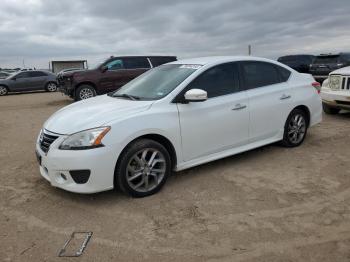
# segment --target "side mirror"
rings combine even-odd
[[[16,81],[16,79],[18,78],[15,77],[11,78],[11,80]]]
[[[104,66],[101,67],[101,72],[103,73],[107,71],[108,69],[108,67],[104,65]]]
[[[207,100],[207,92],[201,89],[192,89],[188,91],[187,91],[184,96],[185,96],[185,100],[188,102],[202,102],[206,100]]]

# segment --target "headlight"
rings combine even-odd
[[[59,147],[59,149],[66,150],[81,150],[94,148],[103,146],[102,141],[103,137],[108,133],[111,128],[109,127],[100,127],[79,132],[71,135],[64,140]]]

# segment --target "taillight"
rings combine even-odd
[[[318,94],[320,94],[321,88],[321,84],[320,83],[315,81],[315,83],[314,81],[311,85],[316,89]]]

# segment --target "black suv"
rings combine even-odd
[[[277,61],[286,65],[301,73],[310,73],[310,66],[313,62],[315,57],[316,56],[303,54],[301,55],[291,55],[279,57]]]
[[[333,71],[350,65],[350,53],[340,53],[338,54],[322,54],[316,57],[314,61],[310,66],[310,72],[318,82],[322,82],[328,77],[329,73]]]

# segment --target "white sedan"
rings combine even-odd
[[[69,105],[52,115],[45,123],[37,140],[36,149],[41,175],[50,182],[52,186],[79,193],[92,193],[111,189],[115,187],[134,197],[141,197],[153,194],[161,189],[171,172],[182,170],[268,144],[280,141],[284,146],[291,147],[299,146],[303,141],[307,133],[307,129],[321,121],[322,113],[321,99],[316,88],[318,84],[310,75],[301,74],[282,64],[267,59],[250,57],[210,57],[192,59],[173,62],[151,70],[130,82],[115,92]]]

